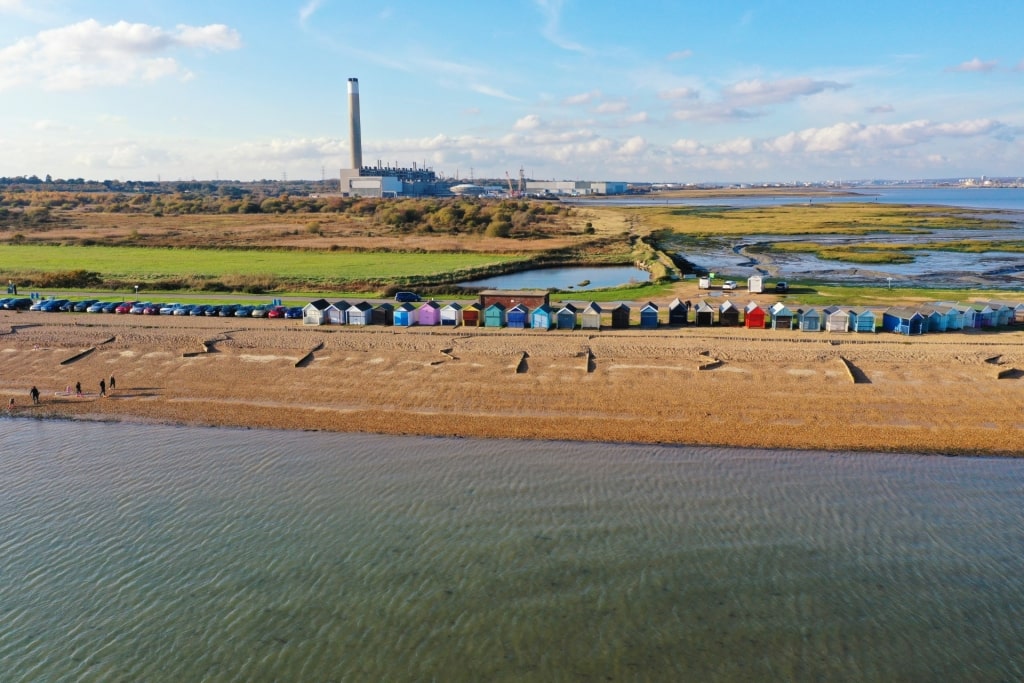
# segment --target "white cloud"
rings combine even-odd
[[[624,100],[615,100],[601,103],[593,110],[597,113],[605,114],[612,113],[621,113],[629,109],[629,103]]]
[[[998,61],[994,60],[990,61],[983,61],[976,57],[953,67],[949,67],[945,70],[952,72],[971,73],[988,73],[994,71],[998,66]]]
[[[563,50],[577,52],[585,52],[583,46],[563,36],[561,32],[561,17],[563,0],[533,0],[543,16],[545,20],[541,30],[542,36],[550,42]]]
[[[751,138],[741,137],[713,146],[713,153],[721,155],[747,155],[754,151],[754,142]]]
[[[659,99],[670,101],[688,99],[696,99],[699,95],[698,91],[689,87],[680,87],[661,90],[657,93]]]
[[[602,93],[599,89],[596,89],[591,91],[568,96],[562,100],[562,104],[570,106],[575,106],[588,104],[600,98]]]
[[[309,0],[300,10],[299,15],[299,19],[301,23],[305,23],[323,4],[323,0]]]
[[[627,155],[635,155],[644,151],[647,147],[647,142],[643,137],[635,136],[625,141],[618,150],[620,154]]]
[[[850,86],[833,81],[821,81],[803,77],[768,81],[762,81],[758,79],[740,82],[723,89],[723,99],[733,105],[742,107],[759,106],[789,102],[801,97],[813,95],[829,90],[841,90]]]
[[[0,90],[21,86],[37,85],[46,90],[71,90],[100,86],[113,86],[173,77],[188,79],[192,74],[166,53],[177,49],[232,50],[242,46],[238,32],[220,23],[199,27],[180,25],[172,31],[153,26],[122,21],[107,26],[90,19],[69,26],[42,31],[0,50]]]
[[[845,122],[822,128],[811,128],[788,133],[765,142],[763,147],[768,151],[785,154],[804,152],[815,153],[837,153],[860,149],[887,150],[899,147],[909,147],[943,137],[974,137],[986,135],[1004,127],[1002,123],[989,119],[980,119],[939,124],[924,120],[913,121],[897,124],[864,125],[858,122]]]
[[[541,121],[539,116],[535,114],[531,114],[518,119],[515,123],[513,127],[516,130],[533,130],[539,128],[541,124]]]
[[[693,55],[692,50],[686,49],[682,50],[676,51],[670,53],[664,58],[669,61],[676,61],[688,59]]]
[[[646,111],[642,111],[631,115],[625,118],[624,121],[628,124],[637,124],[646,123],[650,121],[650,117]]]
[[[519,101],[519,98],[493,87],[482,84],[474,84],[469,87],[473,91],[487,96],[510,101]]]

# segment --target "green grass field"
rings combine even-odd
[[[256,276],[270,274],[284,281],[307,282],[334,282],[400,279],[426,276],[518,260],[521,256],[478,253],[412,253],[281,251],[213,249],[184,249],[90,246],[0,245],[0,277],[16,279],[24,273],[84,270],[98,272],[103,278],[146,281],[177,277],[217,278],[227,276]]]

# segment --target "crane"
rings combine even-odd
[[[514,190],[512,181],[510,175],[508,171],[505,172],[508,185],[509,197],[514,197],[518,196],[515,190]]]

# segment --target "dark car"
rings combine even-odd
[[[219,317],[233,317],[240,306],[237,304],[226,304],[228,305],[221,306],[218,313]]]
[[[145,315],[160,315],[161,308],[165,305],[162,303],[151,303],[143,307],[142,314]]]
[[[417,294],[413,292],[405,291],[401,291],[396,293],[395,297],[395,301],[400,303],[417,302],[421,301],[421,297]]]
[[[210,305],[204,313],[205,316],[209,316],[211,317],[219,315],[222,305]]]
[[[75,302],[73,309],[74,312],[86,312],[89,307],[96,303],[99,300],[93,299]]]
[[[56,312],[60,311],[60,307],[66,304],[69,300],[61,299],[55,299],[44,302],[42,306],[38,310],[46,312]]]
[[[781,281],[775,284],[775,293],[785,293],[789,291],[789,287],[788,283],[784,281]]]
[[[202,316],[206,314],[208,310],[212,306],[206,304],[203,304],[194,306],[189,312],[189,316]]]
[[[57,310],[64,312],[72,312],[77,302],[69,300],[59,306]]]
[[[121,304],[121,302],[109,302],[104,305],[101,310],[102,313],[116,313],[118,308]]]
[[[303,307],[291,307],[286,310],[284,317],[288,319],[303,319]]]
[[[22,297],[24,298],[17,298],[10,300],[3,305],[6,310],[28,310],[32,305],[32,299]]]

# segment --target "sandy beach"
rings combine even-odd
[[[911,338],[887,334],[836,334],[714,328],[662,328],[658,330],[551,331],[465,328],[303,327],[299,321],[2,312],[0,316],[0,395],[5,406],[15,398],[12,414],[22,416],[373,433],[790,448],[1024,455],[1024,330],[934,334]],[[100,398],[98,381],[116,377],[116,387]],[[35,385],[41,393],[40,405],[33,405],[28,392]],[[83,397],[75,396],[75,382],[82,382]]]

